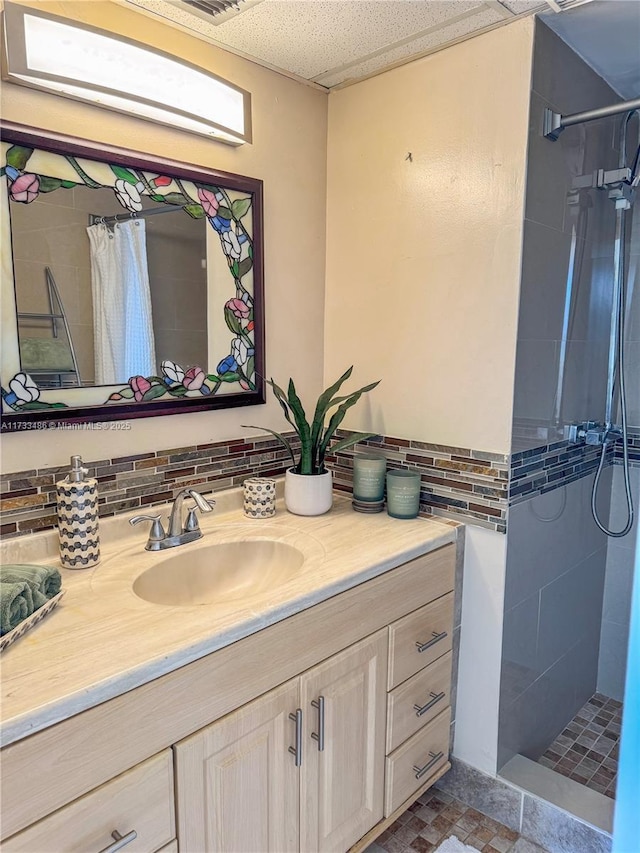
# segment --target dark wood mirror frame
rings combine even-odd
[[[3,433],[50,428],[58,425],[113,421],[261,404],[265,402],[264,375],[265,346],[263,244],[263,185],[261,180],[142,154],[1,121],[3,152],[1,177],[4,213],[8,210],[10,194],[14,202],[21,202],[15,183],[18,178],[29,174],[28,163],[21,163],[19,155],[22,149],[54,153],[75,162],[75,157],[107,165],[118,174],[130,170],[146,179],[149,175],[164,176],[183,190],[185,185],[195,190],[205,187],[210,196],[212,190],[219,189],[220,212],[224,211],[222,220],[210,216],[211,210],[198,212],[198,218],[206,218],[219,235],[224,249],[222,229],[235,230],[249,245],[249,262],[245,256],[243,272],[238,272],[238,262],[225,250],[229,273],[228,297],[235,302],[242,291],[251,308],[251,323],[247,326],[225,305],[225,319],[231,336],[242,336],[254,346],[250,371],[230,374],[212,374],[213,365],[205,365],[207,384],[194,393],[165,377],[151,377],[157,391],[141,401],[139,392],[113,385],[95,386],[104,389],[105,402],[88,404],[83,400],[84,388],[64,388],[65,403],[46,402],[56,397],[49,388],[32,401],[19,397],[17,404],[9,383],[16,380],[15,366],[0,365],[2,400],[1,428]],[[2,282],[3,334],[9,337],[13,310],[17,351],[18,328],[12,250],[5,242],[10,241],[10,214],[2,235],[3,271]],[[225,220],[232,206],[229,193],[236,193],[237,213]],[[251,213],[250,233],[240,221],[249,209]],[[36,174],[43,186],[58,178]],[[200,206],[193,194],[185,200],[193,208]],[[131,402],[120,402],[118,391],[124,391]],[[7,143],[14,153],[9,159],[4,152]],[[241,280],[249,272],[248,291]],[[165,381],[170,390],[164,392],[159,381]],[[11,159],[23,168],[8,165]],[[3,359],[7,349],[7,341],[2,347]],[[224,358],[214,370],[220,371]]]

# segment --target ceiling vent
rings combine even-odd
[[[173,5],[214,25],[218,25],[223,23],[263,1],[264,0],[168,0]]]
[[[592,0],[545,0],[548,6],[556,12],[566,11],[572,8],[592,2]]]

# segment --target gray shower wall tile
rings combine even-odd
[[[536,761],[576,712],[574,674],[572,670],[573,656],[566,655],[538,678],[510,706],[500,708],[499,745],[502,759],[507,760],[517,754],[521,754]]]
[[[621,540],[611,540],[608,545],[607,552],[602,619],[624,625],[629,625],[630,609],[634,575],[634,551],[618,543]]]
[[[518,331],[519,338],[527,340],[557,340],[561,339],[564,308],[565,287],[558,287],[558,272],[567,269],[571,250],[571,237],[565,233],[530,220],[524,221],[522,260],[522,273],[520,297],[520,311]]]
[[[562,231],[564,223],[564,204],[569,184],[563,147],[576,137],[578,132],[575,127],[567,129],[568,138],[563,134],[557,144],[543,137],[541,131],[544,107],[550,106],[549,100],[532,90],[530,100],[530,109],[528,143],[528,176],[530,176],[533,164],[545,163],[545,169],[536,169],[535,180],[528,179],[525,203],[525,219]],[[539,31],[536,27],[536,39]]]
[[[631,381],[626,382],[627,402],[627,411],[628,423],[636,426],[640,425],[640,381],[637,380],[640,375],[640,341],[628,340],[625,347],[625,369],[626,375]],[[640,302],[640,294],[636,294],[636,301]]]
[[[513,607],[505,611],[503,623],[502,668],[500,692],[500,705],[510,705],[536,678],[540,674],[537,668],[537,646],[540,596],[538,592]]]
[[[513,419],[531,419],[543,427],[551,426],[553,417],[559,359],[558,346],[556,340],[546,340],[540,337],[529,339],[519,338],[516,354]]]
[[[589,633],[597,633],[601,621],[606,555],[606,547],[603,547],[541,589],[537,642],[536,668],[542,674]],[[591,663],[593,672],[597,672],[597,647]]]
[[[598,667],[597,690],[607,696],[619,701],[623,701],[625,689],[626,667],[628,650],[629,630],[628,624],[621,624],[603,620],[601,628]]]
[[[600,637],[597,624],[569,651],[568,660],[575,693],[573,716],[589,699],[596,692],[598,674]]]
[[[600,106],[604,106],[619,98],[600,76],[575,53],[542,21],[536,19],[534,62],[532,76],[532,89],[543,97],[547,98],[554,107],[565,113],[585,110]]]
[[[571,340],[567,343],[562,403],[561,418],[562,423],[581,422],[591,420],[604,420],[607,379],[608,351],[609,343],[607,338],[593,336],[586,340]]]
[[[524,794],[521,831],[522,835],[540,845],[550,853],[610,853],[612,846],[611,837],[582,822],[576,820],[565,812],[531,796]]]
[[[520,829],[522,794],[516,789],[493,777],[489,776],[453,757],[452,767],[436,784],[437,788],[461,800],[473,808],[516,831]]]
[[[511,507],[509,513],[509,538],[507,548],[507,561],[505,591],[505,608],[510,609],[542,588],[604,546],[605,538],[592,521],[590,510],[590,495],[593,476],[583,477],[560,488]]]

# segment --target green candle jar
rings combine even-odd
[[[400,519],[409,519],[417,517],[419,512],[420,496],[420,474],[414,471],[402,470],[387,471],[386,479],[387,489],[387,511],[389,516]]]
[[[354,456],[353,463],[353,493],[354,499],[364,502],[381,502],[384,497],[385,477],[387,460],[383,455],[372,453],[362,453]]]

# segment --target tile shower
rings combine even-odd
[[[571,295],[570,253],[578,214],[566,201],[573,176],[617,166],[620,117],[568,128],[555,144],[541,138],[541,112],[546,105],[565,114],[616,102],[620,98],[541,21],[537,21],[534,52],[519,324],[518,330],[509,503],[502,670],[500,692],[499,769],[518,753],[604,796],[614,798],[624,678],[634,546],[638,524],[622,539],[608,539],[595,525],[590,512],[591,491],[600,448],[566,442],[561,430],[565,424],[604,419],[609,327],[611,323],[614,211],[606,192],[591,190],[581,198],[588,208],[588,225],[574,241],[575,276]],[[640,216],[638,210],[630,230],[626,369],[629,404],[631,478],[635,507],[640,495],[640,351],[638,343],[640,296],[633,280],[640,250]],[[597,502],[599,514],[614,530],[624,526],[625,512],[621,462],[621,440],[610,448]],[[631,121],[627,149],[636,152],[639,118]]]

